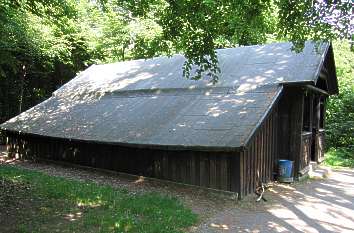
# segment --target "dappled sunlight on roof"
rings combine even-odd
[[[214,85],[211,83],[207,76],[203,76],[201,80],[188,80],[182,77],[182,67],[185,59],[182,55],[177,55],[170,57],[161,57],[144,60],[129,61],[103,65],[95,65],[83,72],[77,77],[57,91],[56,94],[71,95],[82,95],[92,92],[101,93],[112,92],[120,90],[136,90],[176,88],[191,88],[224,87],[245,89],[254,88],[259,86],[287,82],[312,81],[317,77],[314,77],[318,67],[324,58],[325,45],[320,46],[318,53],[313,43],[307,42],[303,52],[297,53],[291,51],[291,43],[278,43],[266,45],[225,49],[221,49],[217,51],[221,70],[218,83]]]
[[[56,91],[51,98],[1,125],[5,129],[40,135],[81,140],[165,146],[232,148],[240,147],[246,143],[247,138],[282,91],[281,82],[314,81],[318,67],[323,59],[325,46],[321,47],[320,53],[314,52],[314,45],[308,42],[303,52],[296,54],[290,50],[292,44],[286,43],[217,50],[221,72],[218,83],[213,85],[206,75],[196,81],[183,78],[182,69],[185,58],[180,55],[143,60],[129,61],[103,65],[93,65]]]
[[[191,147],[198,146],[227,147],[236,148],[243,144],[250,133],[282,89],[277,86],[266,86],[261,88],[254,89],[243,92],[235,92],[228,89],[195,89],[188,91],[163,89],[156,91],[149,92],[118,93],[106,95],[98,99],[86,101],[68,99],[57,95],[3,125],[19,131],[55,137],[96,141],[142,144],[161,146],[178,146]]]

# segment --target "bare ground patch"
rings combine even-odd
[[[269,202],[255,202],[255,195],[250,195],[241,201],[237,201],[232,197],[214,193],[199,188],[177,185],[161,182],[155,182],[141,178],[137,179],[116,175],[44,163],[35,163],[27,161],[11,161],[13,165],[29,169],[42,171],[49,175],[65,177],[70,179],[95,182],[125,189],[131,192],[141,193],[153,191],[175,197],[181,200],[199,216],[199,224],[189,229],[190,232],[301,232],[336,232],[351,231],[354,227],[354,219],[349,216],[354,216],[354,196],[353,192],[354,183],[349,180],[354,180],[354,174],[353,170],[343,171],[334,171],[329,178],[319,179],[311,179],[291,185],[275,184],[264,194]]]

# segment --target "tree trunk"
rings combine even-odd
[[[23,99],[25,84],[25,80],[27,73],[26,69],[26,65],[23,65],[22,67],[22,71],[20,75],[20,87],[19,104],[19,113],[23,112],[22,111],[23,103]]]
[[[122,61],[125,61],[125,47],[127,46],[123,45],[122,48]]]

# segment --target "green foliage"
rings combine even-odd
[[[96,44],[93,50],[95,54],[93,57],[97,63],[106,62],[112,62],[119,61],[142,58],[148,58],[163,54],[166,47],[164,43],[161,39],[162,33],[161,27],[153,20],[154,16],[154,12],[149,12],[144,15],[144,17],[136,16],[123,4],[118,6],[119,3],[115,1],[107,1],[104,5],[105,11],[100,11],[98,5],[93,6],[94,10],[86,13],[86,14],[91,15],[95,10],[97,16],[94,23],[96,25],[93,34],[96,34],[96,38],[94,38]]]
[[[201,0],[195,1],[180,0],[176,1],[167,1],[164,10],[158,23],[163,27],[164,39],[171,41],[174,47],[188,58],[184,65],[184,76],[188,78],[200,79],[204,73],[209,76],[211,81],[215,83],[218,77],[219,67],[217,63],[217,57],[214,49],[220,47],[257,44],[265,42],[269,34],[275,34],[279,40],[289,40],[293,42],[295,51],[300,51],[303,47],[305,41],[311,39],[317,41],[351,37],[354,31],[352,21],[352,3],[348,1],[323,1],[269,0],[265,1],[255,0],[240,1],[220,0]]]
[[[197,216],[190,210],[185,208],[177,199],[165,196],[155,193],[143,193],[139,194],[90,182],[81,182],[58,177],[49,176],[39,172],[25,170],[9,166],[0,166],[0,181],[8,180],[15,184],[18,183],[20,187],[25,186],[30,187],[29,197],[23,197],[30,202],[26,205],[40,203],[35,210],[22,209],[20,216],[12,216],[19,219],[29,211],[28,216],[23,216],[29,220],[23,222],[21,227],[31,232],[147,232],[181,232],[185,229],[193,224],[197,222]]]
[[[354,62],[354,53],[350,49],[350,44],[346,41],[338,41],[334,43],[334,50],[339,87],[339,95],[330,97],[327,105],[326,120],[326,126],[327,148],[337,148],[341,147],[349,149],[354,153]]]
[[[354,152],[353,148],[349,149],[344,148],[340,148],[334,149],[336,148],[332,148],[326,153],[325,158],[325,164],[330,166],[337,167],[349,167],[353,168],[354,166]]]
[[[80,29],[76,27],[75,1],[56,1],[51,1],[30,1],[2,1],[0,4],[0,27],[1,31],[0,38],[0,122],[5,120],[32,106],[47,97],[59,85],[69,80],[76,72],[84,67],[88,57],[87,51],[87,43],[83,40]]]
[[[322,41],[321,40],[329,41],[337,39],[343,39],[350,38],[354,32],[352,21],[352,12],[353,8],[351,1],[317,1],[307,0],[303,1],[291,0],[276,0],[276,4],[279,10],[278,13],[278,37],[282,39],[293,41],[295,50],[300,51],[303,47],[306,40]]]
[[[183,73],[186,78],[199,79],[205,74],[210,77],[210,81],[214,83],[218,80],[219,67],[215,48],[220,47],[262,43],[266,41],[266,34],[270,32],[274,21],[272,17],[270,1],[260,1],[256,0],[239,2],[220,0],[214,0],[192,1],[183,0],[179,1],[166,1],[168,2],[159,22],[162,26],[164,35],[164,39],[171,41],[178,51],[182,51],[187,59],[183,68]]]

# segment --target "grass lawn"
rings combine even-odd
[[[58,177],[53,177],[39,172],[22,169],[6,165],[0,165],[0,232],[155,232],[182,232],[197,222],[197,217],[191,210],[187,209],[177,199],[161,195],[156,193],[136,194],[123,190],[87,182],[81,182]]]
[[[326,154],[325,157],[325,164],[334,167],[349,167],[354,168],[354,153],[353,149],[338,148],[338,149],[331,148]]]

